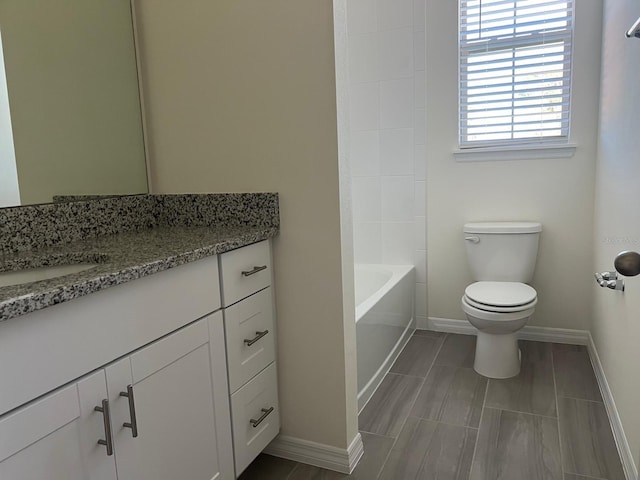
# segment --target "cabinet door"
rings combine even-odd
[[[177,479],[202,480],[222,479],[216,434],[209,345],[209,333],[206,318],[160,340],[107,368],[109,396],[113,403],[112,416],[114,427],[118,480],[173,480]],[[133,437],[135,424],[138,436]],[[127,393],[128,384],[132,386]],[[131,396],[122,396],[121,392]]]
[[[116,480],[116,474],[114,457],[107,455],[106,447],[97,443],[99,439],[105,440],[104,420],[103,413],[95,410],[95,406],[100,406],[107,395],[104,370],[100,370],[74,384],[64,387],[9,414],[0,419],[0,478],[4,480],[31,480],[36,479],[59,480]]]

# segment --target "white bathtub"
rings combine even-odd
[[[356,324],[358,383],[358,406],[360,411],[373,394],[415,329],[414,310],[415,280],[415,270],[413,266],[379,265],[355,265]]]

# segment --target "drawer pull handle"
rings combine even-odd
[[[96,442],[100,445],[106,446],[107,456],[113,456],[113,442],[111,428],[111,423],[109,401],[105,398],[102,402],[102,406],[98,406],[94,407],[94,410],[103,414],[103,422],[105,434],[105,439],[100,439]]]
[[[261,266],[254,266],[252,270],[248,271],[243,271],[241,272],[244,277],[247,277],[255,274],[259,272],[267,269],[267,266],[265,265]]]
[[[136,417],[135,403],[132,385],[127,385],[127,392],[120,392],[119,395],[128,399],[129,410],[130,416],[130,422],[124,422],[123,426],[132,430],[132,437],[135,438],[138,436],[137,418]]]
[[[271,408],[267,409],[262,408],[261,411],[263,412],[261,416],[256,420],[257,419],[250,419],[250,422],[254,429],[255,428],[261,424],[265,419],[268,415],[272,413],[274,409],[274,407],[269,407]]]
[[[244,339],[244,343],[248,346],[251,346],[263,337],[269,333],[269,330],[267,330],[260,332],[261,331],[256,331],[256,336],[252,339]]]

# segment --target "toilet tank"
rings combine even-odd
[[[493,222],[489,223],[466,223],[463,229],[468,261],[475,281],[507,281],[527,283],[531,281],[534,272],[538,249],[538,243],[542,225],[536,222]]]

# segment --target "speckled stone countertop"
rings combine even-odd
[[[3,253],[0,262],[0,271],[16,271],[49,266],[79,264],[98,264],[93,268],[77,273],[25,284],[0,287],[0,322],[7,320],[177,266],[273,237],[279,232],[279,197],[277,193],[261,192],[253,193],[186,194],[115,196],[86,200],[0,209],[0,248]]]
[[[12,270],[73,263],[98,263],[96,267],[82,272],[37,282],[0,288],[0,322],[70,300],[177,266],[273,237],[278,233],[278,226],[172,226],[105,236],[20,253],[6,257],[2,270]]]

